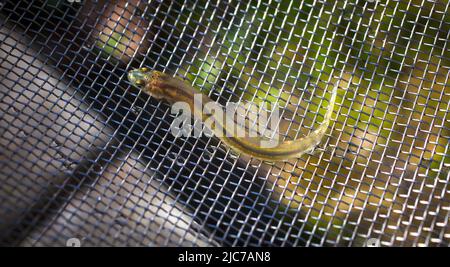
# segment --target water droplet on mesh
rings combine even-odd
[[[178,154],[174,152],[170,152],[168,156],[169,159],[174,163],[179,166],[183,166],[184,164],[184,158]]]
[[[20,130],[18,134],[19,137],[22,138],[26,138],[27,137],[26,133],[22,130]]]
[[[176,158],[176,159],[175,161],[178,166],[182,166],[184,165],[184,161],[185,161],[183,157],[174,153]]]
[[[53,140],[50,145],[50,147],[55,148],[61,147],[60,146],[59,142],[55,141],[57,140]]]
[[[94,171],[99,174],[102,172],[103,166],[99,165],[95,165],[97,166],[94,166]]]
[[[10,110],[12,114],[13,115],[17,115],[21,113],[19,109],[14,106],[12,106],[11,105]]]
[[[132,113],[136,115],[140,114],[140,113],[142,109],[141,108],[137,106],[133,106],[131,109],[131,111],[134,112]]]
[[[215,147],[208,147],[203,153],[203,157],[206,162],[211,162],[214,155],[215,149],[216,151]]]

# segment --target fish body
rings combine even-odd
[[[272,147],[260,145],[262,140],[251,141],[247,138],[224,134],[225,125],[223,125],[223,119],[215,118],[215,113],[204,112],[206,103],[213,102],[208,96],[201,94],[200,98],[195,96],[200,94],[197,90],[189,84],[182,80],[168,75],[158,71],[154,71],[147,68],[134,69],[128,73],[128,78],[130,82],[140,88],[145,92],[158,99],[164,100],[172,104],[179,102],[187,103],[196,116],[205,121],[212,118],[216,126],[212,131],[217,136],[227,145],[239,153],[242,153],[261,160],[273,162],[278,161],[286,161],[292,159],[301,157],[302,155],[311,151],[319,144],[326,132],[330,122],[336,99],[337,91],[337,86],[334,86],[324,119],[320,126],[307,135],[298,139],[283,141]]]

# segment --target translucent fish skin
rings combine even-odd
[[[262,142],[249,141],[248,139],[234,136],[226,136],[221,129],[225,129],[222,120],[215,120],[213,121],[222,127],[215,127],[215,129],[211,129],[215,135],[219,137],[223,142],[237,152],[262,160],[271,162],[284,161],[301,157],[302,155],[311,151],[318,145],[327,131],[336,100],[337,90],[337,86],[334,86],[329,103],[328,108],[323,121],[319,127],[306,136],[293,140],[284,141],[273,147],[268,147],[257,145]],[[202,95],[201,102],[195,100],[194,95],[200,93],[192,87],[192,86],[180,79],[172,77],[159,71],[153,71],[147,68],[134,69],[128,73],[128,78],[130,82],[145,92],[158,99],[164,100],[170,103],[180,102],[181,101],[187,103],[193,111],[203,111],[205,104],[212,101],[208,96]],[[204,121],[212,117],[214,120],[214,115],[204,114],[195,114]]]

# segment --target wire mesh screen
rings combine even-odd
[[[448,1],[415,0],[411,1],[289,1],[279,0],[257,1],[144,1],[134,0],[102,1],[24,1],[0,0],[0,245],[59,246],[75,241],[84,246],[361,246],[371,243],[386,246],[448,246],[450,238],[449,216],[450,124],[449,43],[450,21]],[[169,105],[134,88],[126,79],[128,71],[141,65],[181,77],[219,104],[241,100],[282,106],[284,119],[279,125],[285,140],[305,135],[322,122],[331,88],[338,85],[338,96],[328,131],[315,151],[294,160],[270,163],[236,153],[215,137],[175,137],[169,132],[174,116]]]

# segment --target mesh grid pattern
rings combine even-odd
[[[449,46],[450,18],[448,1],[283,1],[138,1],[20,1],[0,0],[0,241],[1,245],[44,246],[65,245],[69,238],[79,238],[82,245],[187,246],[361,246],[373,238],[386,246],[448,246],[450,238],[449,218],[450,212],[450,121]],[[284,139],[293,139],[308,133],[322,121],[331,88],[338,85],[338,97],[332,121],[319,149],[298,159],[280,163],[268,163],[236,154],[215,138],[174,138],[169,129],[175,115],[170,113],[170,106],[138,91],[126,79],[126,72],[141,65],[179,76],[221,104],[240,100],[276,104],[283,107],[283,120],[279,126]]]

